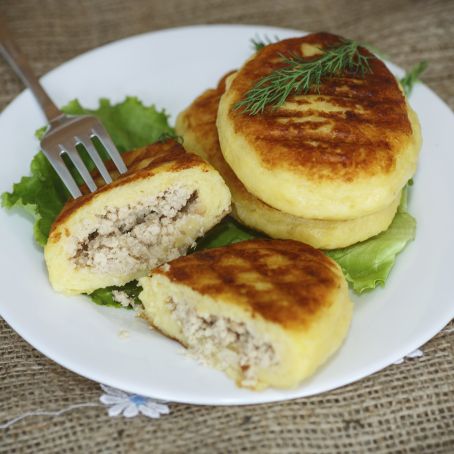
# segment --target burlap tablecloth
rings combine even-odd
[[[141,416],[131,419],[108,417],[104,407],[81,408],[57,417],[34,416],[23,420],[0,432],[0,452],[238,452],[242,451],[358,453],[371,452],[454,452],[454,326],[453,322],[422,348],[424,356],[386,369],[355,384],[318,396],[272,405],[241,407],[203,407],[175,404],[171,405],[171,414],[155,421]],[[425,1],[362,1],[340,0],[309,1],[203,0],[181,1],[120,0],[76,1],[44,0],[0,0],[0,12],[5,15],[20,45],[29,57],[36,72],[41,75],[74,56],[108,42],[135,34],[182,25],[214,23],[265,24],[314,31],[325,30],[368,42],[380,49],[395,62],[407,69],[419,59],[427,59],[431,65],[422,79],[454,109],[454,4],[453,0]],[[99,385],[66,370],[44,357],[25,342],[4,322],[0,320],[0,424],[24,412],[36,410],[58,410],[75,403],[96,402],[100,395]],[[7,65],[0,60],[0,108],[4,108],[23,88]]]

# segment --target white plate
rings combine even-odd
[[[454,191],[454,116],[447,106],[427,87],[417,84],[410,101],[421,119],[424,141],[419,168],[412,192],[410,207],[418,222],[417,238],[400,257],[385,288],[355,299],[355,308],[352,326],[346,342],[335,356],[310,379],[295,390],[255,392],[239,389],[220,372],[199,365],[184,355],[182,347],[151,330],[129,311],[100,307],[83,297],[65,297],[53,292],[48,283],[42,252],[33,242],[31,224],[25,216],[0,210],[0,237],[3,245],[0,260],[1,289],[0,308],[2,316],[20,335],[41,352],[68,369],[94,380],[131,392],[176,402],[225,405],[261,403],[312,395],[345,385],[382,369],[420,346],[442,329],[454,315],[451,262],[454,255],[454,209],[451,195]],[[167,30],[126,39],[89,52],[55,69],[43,78],[44,85],[60,105],[77,96],[84,105],[94,107],[101,96],[120,102],[126,95],[136,95],[146,103],[153,103],[171,113],[172,118],[206,88],[215,86],[221,75],[238,66],[251,54],[250,39],[258,34],[284,38],[301,34],[295,31],[255,26],[202,26]],[[0,176],[0,191],[10,190],[12,183],[28,172],[29,162],[39,147],[32,134],[45,120],[28,91],[18,96],[0,116],[1,157]],[[391,69],[400,77],[403,71],[390,64]],[[128,330],[129,338],[119,336],[120,330]]]

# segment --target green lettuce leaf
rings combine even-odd
[[[235,243],[259,237],[265,236],[246,227],[235,221],[232,217],[228,216],[219,224],[214,227],[199,240],[194,251],[224,246]]]
[[[393,221],[387,230],[372,238],[345,248],[325,252],[341,266],[347,280],[351,285],[355,292],[360,293],[376,288],[377,285],[384,285],[396,261],[396,257],[406,246],[410,241],[414,240],[416,232],[416,221],[406,210],[408,191],[408,185],[403,191],[400,205],[397,213]]]
[[[19,183],[14,184],[12,192],[6,192],[2,194],[2,206],[8,208],[18,207],[19,209],[24,208],[30,214],[34,221],[34,235],[38,244],[42,246],[46,244],[51,225],[62,209],[65,203],[68,199],[69,195],[64,185],[43,154],[40,151],[33,159],[30,167],[32,175],[23,177]]]
[[[119,151],[122,152],[143,146],[157,141],[162,136],[166,134],[174,135],[174,130],[168,125],[168,115],[163,111],[157,111],[154,106],[144,106],[142,102],[136,97],[127,97],[124,101],[117,104],[113,104],[107,99],[100,99],[98,108],[93,110],[82,107],[77,99],[68,103],[62,110],[67,114],[76,115],[91,114],[99,118],[104,126],[107,130]]]
[[[80,115],[89,114],[97,116],[106,128],[120,152],[143,146],[161,139],[175,136],[174,130],[168,125],[168,117],[165,111],[159,111],[153,106],[145,106],[136,97],[127,97],[122,103],[112,104],[108,99],[101,99],[97,109],[86,109],[75,99],[61,109],[66,113],[72,115]],[[34,221],[34,235],[38,244],[45,247],[51,226],[70,196],[64,185],[45,157],[42,152],[38,152],[31,161],[30,176],[25,176],[17,183],[13,185],[12,191],[3,193],[1,197],[2,207],[24,209],[30,214]],[[113,299],[112,290],[122,290],[132,297],[136,299],[140,289],[135,281],[120,287],[112,287],[97,290],[89,296],[98,304],[113,306],[122,306]],[[41,138],[47,127],[42,127],[36,133],[36,137]],[[94,166],[90,162],[86,162],[89,168]],[[102,155],[102,148],[98,148]]]
[[[140,292],[142,291],[142,287],[138,283],[136,280],[134,280],[120,287],[118,286],[113,286],[95,290],[94,292],[89,295],[90,297],[96,304],[120,308],[125,307],[115,300],[113,296],[113,291],[121,291],[127,294],[127,296],[133,300],[135,305],[140,305],[141,303],[138,297]],[[132,305],[127,308],[132,310]]]

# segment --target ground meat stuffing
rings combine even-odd
[[[104,213],[97,216],[99,223],[91,227],[83,239],[77,241],[73,258],[76,265],[82,267],[89,267],[98,272],[118,274],[125,274],[134,273],[144,268],[151,268],[183,255],[187,249],[194,241],[186,231],[189,218],[199,216],[196,212],[197,198],[197,193],[183,186],[174,186],[154,196],[121,208],[107,207]]]
[[[198,314],[190,305],[183,301],[176,303],[174,299],[169,299],[168,304],[172,316],[179,324],[187,341],[190,353],[200,361],[210,363],[210,359],[217,356],[224,367],[232,366],[241,369],[242,375],[241,385],[246,386],[254,386],[257,381],[257,368],[266,368],[278,363],[277,356],[271,344],[260,339],[250,331],[243,322],[237,322],[227,317]]]
[[[126,292],[117,290],[113,290],[112,293],[113,299],[124,307],[129,307],[129,306],[133,307],[135,302],[134,298],[130,297]]]

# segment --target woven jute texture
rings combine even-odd
[[[271,405],[243,407],[206,407],[171,404],[171,414],[154,421],[141,416],[131,419],[107,417],[105,407],[79,408],[57,417],[35,416],[27,418],[0,432],[0,452],[153,452],[157,453],[216,452],[310,452],[345,453],[390,452],[454,453],[454,326],[453,322],[422,348],[424,356],[388,368],[354,384],[322,395]],[[407,69],[422,58],[431,64],[423,80],[454,109],[454,4],[452,0],[376,1],[326,0],[257,1],[253,0],[164,0],[76,0],[0,0],[0,13],[4,14],[22,49],[29,57],[36,72],[41,75],[74,56],[103,44],[131,35],[171,27],[195,24],[220,23],[266,24],[312,31],[324,30],[372,43],[396,63]],[[25,412],[40,410],[59,410],[73,404],[97,401],[101,393],[99,385],[66,370],[46,358],[25,342],[4,322],[0,320],[0,424]],[[23,88],[6,64],[0,60],[0,108],[4,108]]]

